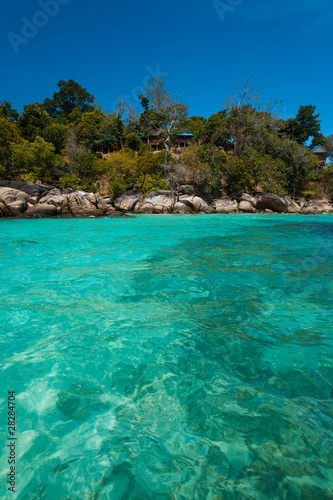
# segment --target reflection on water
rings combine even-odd
[[[333,469],[333,377],[331,321],[332,291],[333,219],[329,216],[316,217],[251,215],[213,216],[142,216],[125,219],[2,221],[0,247],[3,284],[0,306],[1,344],[0,398],[5,403],[7,390],[17,391],[19,460],[18,498],[55,500],[158,499],[332,499]],[[4,478],[8,466],[4,455],[0,462]],[[7,418],[3,403],[0,418]],[[0,494],[5,498],[4,485]]]

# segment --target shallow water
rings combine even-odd
[[[214,499],[332,499],[333,476],[333,352],[332,335],[333,216],[256,215],[202,216],[138,216],[122,219],[34,220],[0,220],[0,266],[2,278],[0,309],[0,380],[1,422],[7,421],[7,390],[17,391],[17,499],[75,500]],[[0,498],[6,498],[7,453],[2,445]],[[1,444],[7,439],[6,425],[1,426]]]

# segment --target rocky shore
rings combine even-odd
[[[333,213],[333,205],[326,200],[309,202],[295,202],[288,198],[269,193],[262,193],[254,196],[244,193],[239,199],[231,199],[225,198],[209,200],[195,192],[193,186],[182,186],[176,191],[157,191],[144,196],[129,189],[123,195],[114,200],[107,196],[70,189],[61,190],[49,185],[31,184],[21,181],[14,181],[2,180],[0,184],[0,218],[40,218],[63,217],[115,217],[122,216],[127,213],[144,214],[208,214],[217,213],[221,214],[240,213],[277,213],[312,214]]]

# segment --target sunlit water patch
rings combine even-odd
[[[230,499],[332,499],[333,478],[333,389],[332,334],[333,216],[208,215],[204,216],[135,216],[125,219],[67,220],[0,220],[0,263],[2,279],[0,309],[0,378],[1,422],[7,422],[6,391],[15,390],[17,397],[17,499],[59,500]],[[6,426],[2,425],[1,498],[6,498],[7,453],[4,449]]]

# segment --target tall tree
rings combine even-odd
[[[305,106],[300,106],[299,110],[297,114],[296,118],[291,118],[286,120],[284,129],[283,131],[287,137],[298,142],[300,144],[305,144],[310,137],[316,138],[320,133],[320,125],[321,121],[318,119],[320,115],[315,113],[316,106],[312,105],[307,105]]]
[[[171,145],[171,138],[177,128],[179,128],[184,120],[187,116],[187,106],[181,103],[181,99],[178,95],[167,92],[164,88],[164,80],[160,77],[159,78],[151,77],[145,87],[141,99],[145,109],[145,113],[149,113],[149,111],[153,111],[159,124],[160,128],[164,133],[165,137],[164,141],[165,151],[165,176],[168,162],[168,155]],[[150,103],[150,110],[147,108]]]
[[[16,121],[19,117],[19,113],[14,109],[12,108],[12,104],[8,101],[4,101],[0,102],[0,116],[8,119],[12,122]]]
[[[237,89],[236,94],[229,96],[226,102],[226,107],[228,111],[227,122],[227,126],[234,143],[234,154],[239,156],[242,152],[242,148],[247,136],[256,130],[265,128],[272,122],[272,115],[277,114],[277,109],[280,103],[277,101],[265,103],[261,101],[261,92],[255,88],[253,77],[244,79],[241,85],[236,85]]]
[[[68,82],[61,80],[57,84],[60,90],[53,94],[53,99],[46,98],[43,103],[44,107],[51,117],[52,116],[56,118],[61,117],[68,119],[69,115],[77,108],[82,114],[86,112],[94,110],[92,104],[95,100],[94,96],[87,92],[88,91],[72,79],[71,78]]]
[[[33,103],[35,104],[24,105],[24,111],[21,115],[18,121],[22,136],[27,140],[31,142],[34,141],[37,136],[43,136],[43,130],[51,124],[51,118],[42,105],[38,103]]]

